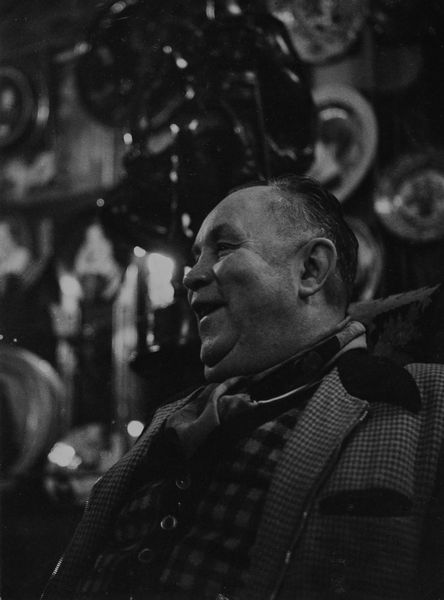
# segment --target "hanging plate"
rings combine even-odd
[[[398,161],[383,177],[376,191],[374,199],[374,208],[377,215],[383,224],[389,231],[402,238],[412,242],[422,243],[431,242],[443,239],[444,235],[444,153],[436,150],[429,150],[422,153],[402,156]]]
[[[375,114],[369,102],[358,92],[353,88],[343,85],[326,85],[314,90],[313,95],[314,101],[317,108],[317,133],[315,147],[315,161],[308,174],[322,183],[343,203],[356,189],[368,172],[374,160],[377,148],[378,129]]]
[[[345,53],[357,38],[363,26],[368,13],[368,0],[267,0],[268,9],[285,23],[298,53],[303,61],[314,64],[324,63]]]
[[[2,416],[1,433],[7,441],[11,435],[11,449],[8,448],[9,456],[1,463],[1,475],[6,479],[24,475],[33,467],[39,458],[51,445],[62,431],[64,413],[69,409],[61,380],[49,363],[25,349],[4,344],[0,346],[0,383],[2,391],[1,402]]]
[[[358,257],[357,272],[354,284],[353,300],[357,301],[365,301],[373,299],[379,288],[384,266],[384,257],[382,245],[364,221],[356,217],[347,216],[346,221],[354,233],[359,243],[358,252]]]
[[[39,113],[39,107],[34,94],[32,85],[28,77],[23,71],[11,66],[0,66],[0,150],[9,147],[19,140],[23,138],[35,121]]]

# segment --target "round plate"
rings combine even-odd
[[[364,24],[368,13],[368,0],[301,0],[297,2],[289,0],[267,0],[268,9],[286,24],[295,47],[301,59],[308,63],[317,64],[324,63],[345,53],[356,39]]]
[[[355,301],[364,301],[371,300],[377,292],[380,284],[384,266],[384,258],[382,245],[373,234],[367,224],[361,219],[354,217],[347,216],[346,221],[354,233],[359,243],[358,252],[358,257],[357,274],[355,279],[353,296]]]
[[[16,68],[7,66],[8,67],[0,67],[0,149],[8,148],[22,137],[32,123],[36,115],[37,108],[33,91],[31,84],[27,76],[23,72]]]
[[[353,88],[345,85],[326,85],[314,90],[313,96],[317,111],[317,133],[315,147],[315,159],[308,175],[318,180],[323,184],[343,203],[356,189],[370,169],[376,155],[378,136],[377,122],[373,109],[367,100]]]
[[[431,150],[423,153],[403,156],[398,161],[382,178],[375,194],[374,201],[374,208],[377,215],[383,224],[389,231],[402,238],[414,242],[425,243],[444,239],[444,154],[436,150]]]
[[[63,385],[58,375],[49,363],[25,349],[6,345],[0,345],[0,386],[2,390],[1,400],[3,409],[2,432],[3,436],[11,435],[12,441],[19,441],[18,445],[7,461],[2,464],[2,475],[7,478],[22,475],[29,471],[40,457],[51,445],[60,434],[64,425],[64,416],[69,409]]]

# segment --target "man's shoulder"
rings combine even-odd
[[[379,403],[397,405],[411,412],[418,413],[421,407],[421,395],[420,390],[415,380],[415,375],[401,365],[390,359],[372,354],[362,349],[348,351],[337,360],[338,373],[342,384],[350,395],[365,400],[371,404]]]
[[[441,412],[444,416],[444,364],[438,363],[412,363],[405,366],[405,370],[410,374],[418,388],[421,398],[422,405],[424,409],[431,409],[435,412]]]
[[[415,363],[402,365],[390,359],[361,351],[350,351],[343,356],[337,365],[340,379],[342,384],[349,394],[368,401],[372,404],[391,404],[425,418],[432,415],[434,420],[444,419],[444,363]]]
[[[405,369],[410,373],[417,383],[422,385],[427,384],[432,386],[436,386],[440,389],[444,387],[444,364],[427,362],[428,363],[412,363],[405,365]]]

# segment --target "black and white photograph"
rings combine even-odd
[[[431,0],[0,0],[0,600],[444,600],[444,3]]]

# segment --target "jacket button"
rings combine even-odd
[[[154,558],[154,553],[151,549],[146,547],[146,548],[141,549],[138,554],[137,557],[139,561],[146,564],[151,562]]]
[[[168,531],[175,529],[177,527],[178,523],[177,518],[172,515],[166,515],[160,522],[160,526],[163,530]]]
[[[187,474],[185,477],[176,479],[175,482],[176,487],[181,490],[185,490],[189,488],[191,483],[191,479]]]

